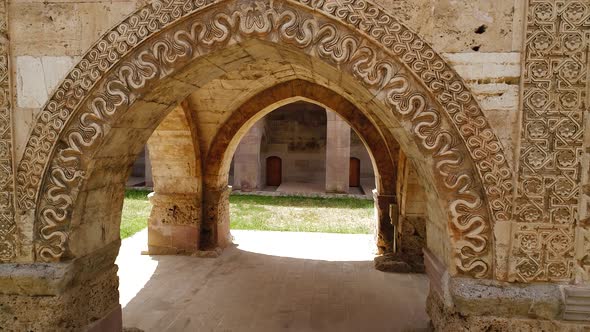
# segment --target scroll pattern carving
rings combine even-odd
[[[488,124],[479,106],[459,76],[437,53],[416,34],[401,24],[377,6],[367,1],[345,0],[297,0],[300,2],[322,10],[336,18],[354,26],[359,30],[373,38],[390,51],[416,75],[420,78],[423,84],[431,91],[447,113],[462,139],[466,142],[469,153],[483,182],[490,210],[495,221],[507,221],[512,219],[512,173],[505,159],[501,144]]]
[[[57,260],[67,255],[68,213],[86,176],[85,156],[92,154],[102,138],[107,124],[132,102],[132,93],[172,71],[182,63],[228,43],[232,39],[258,38],[287,43],[338,65],[378,94],[385,104],[391,107],[392,115],[410,123],[415,137],[424,151],[432,155],[443,186],[453,199],[450,207],[452,235],[456,245],[455,254],[457,270],[476,277],[489,277],[491,272],[490,241],[491,222],[488,212],[497,220],[509,220],[511,209],[509,198],[511,173],[506,164],[502,150],[477,104],[460,79],[429,46],[379,8],[364,1],[281,1],[238,4],[229,1],[211,10],[197,10],[210,2],[173,1],[153,4],[131,16],[102,39],[70,74],[42,112],[19,168],[19,204],[21,209],[34,209],[37,193],[42,193],[38,205],[38,254],[41,260]],[[371,39],[345,31],[342,24],[320,23],[326,20],[311,15],[319,12],[355,27]],[[469,159],[473,160],[489,199],[487,208],[481,194],[482,186],[472,172]],[[439,113],[440,106],[432,102],[416,79],[420,80],[433,92],[446,114]],[[192,11],[200,13],[167,30],[162,28],[166,25]],[[51,161],[42,190],[38,189],[47,160]],[[161,33],[139,46],[140,40],[162,29]],[[60,142],[52,159],[49,154],[59,137]],[[384,52],[377,51],[375,45],[369,43],[380,43]],[[401,64],[394,61],[385,53],[392,53]],[[311,6],[316,11],[302,10],[301,6]],[[113,67],[109,75],[103,74]]]
[[[575,0],[531,0],[528,5],[523,72],[523,118],[522,122],[518,196],[515,212],[517,223],[513,241],[511,279],[521,281],[566,281],[571,279],[574,268],[574,227],[579,221],[578,210],[581,176],[581,159],[583,152],[584,111],[588,111],[588,49],[590,38],[590,2]]]
[[[0,1],[0,262],[5,262],[10,261],[15,257],[16,251],[16,228],[14,208],[14,183],[12,141],[12,113],[10,91],[9,49],[7,32],[6,7],[6,1]]]

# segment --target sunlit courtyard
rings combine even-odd
[[[256,230],[302,232],[314,232],[356,234],[371,234],[375,232],[374,218],[374,204],[372,200],[349,197],[310,197],[286,196],[235,195],[230,195],[230,216],[231,228],[237,230]],[[126,238],[146,227],[151,208],[148,198],[149,191],[141,190],[127,190],[122,213],[121,230],[121,238]]]

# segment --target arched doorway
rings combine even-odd
[[[280,186],[282,181],[282,161],[280,157],[275,156],[271,156],[266,158],[266,186]]]
[[[360,163],[360,159],[353,157],[351,157],[349,161],[349,186],[352,187],[359,187],[360,185],[360,170],[361,166]]]
[[[507,195],[511,174],[499,144],[477,104],[460,79],[431,48],[387,13],[376,10],[381,19],[374,22],[365,15],[358,16],[340,12],[358,10],[348,6],[337,10],[328,2],[261,1],[245,5],[237,1],[227,0],[220,6],[208,6],[209,2],[187,1],[169,4],[178,10],[147,5],[103,37],[64,81],[38,118],[18,169],[18,195],[21,223],[31,230],[19,243],[29,253],[19,261],[77,264],[90,261],[93,269],[75,274],[77,289],[72,297],[51,297],[62,308],[82,308],[78,315],[67,309],[55,313],[54,321],[64,319],[77,328],[88,326],[91,321],[112,322],[117,313],[116,269],[112,263],[118,247],[118,212],[111,207],[120,207],[126,171],[158,123],[189,93],[230,72],[255,63],[273,63],[272,75],[259,75],[257,84],[239,96],[245,98],[289,80],[311,81],[359,105],[364,114],[350,112],[350,121],[360,128],[378,128],[362,138],[395,137],[406,154],[422,165],[419,170],[422,181],[430,183],[435,200],[430,209],[440,218],[429,226],[445,235],[430,242],[430,248],[453,275],[461,274],[477,278],[490,278],[494,273],[492,237],[493,221],[507,220],[511,205]],[[205,247],[222,245],[225,205],[221,204],[227,197],[227,173],[204,172],[202,227],[200,233]],[[225,112],[196,113],[198,122],[213,126],[228,120],[248,122],[252,120],[229,110]],[[230,144],[232,137],[203,129],[199,135],[200,151],[208,150],[213,139]],[[284,85],[275,96],[262,96],[262,101],[282,96],[291,98],[293,85]],[[207,153],[206,161],[225,152],[212,147]],[[488,142],[494,149],[482,149],[466,142]],[[483,179],[495,178],[486,189],[482,189]],[[359,26],[372,30],[366,33],[350,29]],[[380,172],[382,181],[393,175]],[[322,91],[305,91],[311,96]],[[422,72],[436,70],[436,75]],[[359,25],[358,20],[370,20]]]

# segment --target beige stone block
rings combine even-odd
[[[166,160],[165,156],[161,156],[162,162],[153,163],[152,170],[154,177],[158,179],[169,178],[183,178],[193,176],[195,175],[193,170],[195,165],[188,162],[173,162]],[[177,150],[170,150],[168,154],[173,154],[181,152]],[[153,160],[157,159],[154,156],[152,159]],[[174,182],[170,182],[170,184],[174,185]],[[159,180],[155,182],[159,184]]]
[[[192,62],[191,65],[184,68],[175,73],[173,78],[197,87],[201,87],[214,79],[220,77],[227,72],[207,59],[202,58]]]
[[[512,50],[518,52],[522,52],[524,38],[525,30],[523,22],[527,14],[526,10],[527,2],[519,0],[514,0],[514,11],[512,27],[513,32],[512,45]]]
[[[327,119],[326,138],[327,136],[326,147],[326,154],[325,165],[326,169],[325,178],[325,184],[326,192],[335,192],[344,193],[348,192],[349,184],[350,148],[350,138],[351,130],[349,125],[341,117],[331,110],[326,110]]]
[[[76,3],[10,3],[9,8],[9,26],[11,45],[13,56],[26,55],[36,56],[51,55],[61,56],[66,55],[70,56],[81,55],[81,49],[80,32],[83,27]]]
[[[79,15],[81,21],[80,42],[80,49],[84,52],[90,48],[100,37],[127,16],[145,4],[144,1],[112,1],[92,2],[88,1],[87,3],[81,2],[77,4],[77,10],[76,14]]]
[[[516,52],[494,53],[481,53],[472,52],[468,53],[444,53],[443,56],[465,81],[502,82],[517,82],[520,78],[521,73],[520,60],[521,54]]]
[[[178,80],[171,76],[167,76],[147,86],[140,92],[138,94],[142,100],[173,106],[175,106],[183,100],[194,91],[195,91],[199,88],[195,85]]]
[[[15,107],[13,110],[13,118],[14,128],[13,135],[15,143],[15,161],[18,163],[22,158],[27,142],[30,131],[34,123],[34,113],[37,109]]]
[[[244,64],[252,63],[254,60],[251,55],[246,52],[241,45],[235,45],[236,42],[232,40],[231,42],[220,51],[214,52],[206,59],[220,68],[224,71],[227,72],[241,68]]]
[[[153,130],[156,125],[172,111],[175,106],[170,106],[153,102],[148,102],[141,100],[136,100],[131,107],[124,112],[112,125],[113,128],[122,128],[145,129]]]
[[[152,133],[152,129],[142,129],[120,128],[112,128],[107,135],[102,149],[99,151],[98,156],[102,157],[135,156],[141,151]]]
[[[153,176],[154,186],[155,190],[159,193],[165,194],[170,193],[196,193],[200,191],[200,181],[198,178],[185,176],[169,176],[164,175],[160,176]]]
[[[515,148],[513,143],[517,141],[520,128],[518,121],[518,112],[514,110],[494,110],[490,111],[483,111],[486,117],[490,126],[502,144],[509,163],[512,163],[512,157]]]
[[[432,35],[436,19],[432,14],[434,10],[434,6],[435,2],[431,1],[417,0],[375,0],[376,3],[384,7],[387,12],[391,14],[430,43],[432,42]]]
[[[244,51],[254,58],[260,60],[269,60],[275,62],[280,62],[285,60],[281,55],[276,46],[268,43],[264,43],[257,40],[249,40],[240,44],[244,47]]]
[[[432,12],[427,14],[434,17],[434,23],[432,33],[432,42],[434,49],[443,52],[470,52],[477,50],[484,52],[503,52],[512,50],[512,29],[514,6],[513,1],[463,0],[439,0],[432,3]]]
[[[112,157],[101,157],[94,158],[88,168],[90,169],[88,182],[86,183],[85,190],[89,191],[107,186],[116,184],[124,187],[129,174],[130,167],[136,159],[136,155],[126,155],[124,156],[119,155]]]
[[[18,107],[29,108],[39,108],[44,105],[57,86],[62,80],[66,74],[75,65],[75,58],[67,56],[58,57],[48,56],[44,57],[22,56],[16,57],[16,81],[17,91],[16,98]]]
[[[496,83],[484,84],[471,83],[470,88],[478,100],[481,107],[485,110],[503,110],[516,112],[519,107],[519,86],[515,84]]]
[[[76,257],[81,257],[99,249],[110,243],[119,239],[120,235],[120,216],[123,202],[124,192],[124,184],[119,184],[115,185],[109,185],[97,188],[84,193],[82,203],[76,207],[74,218],[80,221],[77,223],[73,223],[69,241],[72,254]]]

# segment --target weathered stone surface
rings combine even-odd
[[[578,321],[590,321],[590,288],[581,286],[566,286],[563,288],[564,298],[564,304],[563,317],[565,320]]]
[[[390,214],[397,214],[397,199],[395,195],[387,195],[381,194],[374,190],[373,195],[376,219],[377,219],[375,232],[377,248],[379,254],[385,254],[394,252],[394,221],[398,216]]]
[[[224,248],[232,244],[232,240],[229,228],[229,197],[232,187],[227,185],[225,188],[218,189],[210,188],[205,188],[203,195],[204,202],[203,211],[203,216],[201,230],[201,238],[200,249],[209,251],[214,250],[219,247]]]
[[[562,332],[584,332],[588,329],[587,325],[566,322],[562,321],[532,318],[526,318],[510,316],[478,315],[465,315],[448,308],[444,305],[439,296],[431,292],[427,299],[427,312],[431,319],[435,331],[450,332],[473,332],[496,331],[533,331]],[[502,304],[502,306],[509,307],[509,304]]]
[[[455,310],[463,315],[472,316],[506,316],[525,317],[533,319],[559,319],[563,304],[560,291],[557,285],[547,284],[532,285],[490,281],[477,281],[465,278],[452,278],[449,286],[449,290],[455,305]]]
[[[350,140],[351,130],[349,125],[336,113],[326,109],[327,121],[326,138],[326,192],[347,193],[349,188],[349,175],[350,151]]]
[[[399,253],[390,253],[378,256],[374,259],[374,265],[376,269],[384,272],[405,273],[425,273],[425,268],[423,262],[423,257],[420,255],[411,255]]]
[[[0,150],[1,258],[10,263],[66,262],[91,257],[73,270],[49,272],[44,264],[21,271],[15,266],[2,267],[8,278],[2,279],[3,295],[0,325],[22,330],[82,329],[94,321],[115,322],[117,308],[115,267],[94,256],[117,243],[124,182],[131,163],[157,125],[169,114],[185,113],[185,128],[169,130],[162,157],[179,157],[154,166],[161,194],[188,195],[183,204],[165,204],[154,208],[160,252],[177,252],[176,240],[191,250],[200,244],[210,250],[230,243],[227,195],[228,159],[251,122],[262,116],[261,109],[274,108],[299,98],[310,98],[337,111],[357,130],[373,151],[380,195],[398,195],[401,215],[399,233],[400,254],[411,254],[426,245],[433,254],[425,260],[441,301],[433,297],[428,307],[436,327],[442,330],[579,330],[583,327],[557,320],[585,317],[585,297],[568,292],[565,312],[555,284],[529,285],[459,279],[456,275],[523,282],[563,282],[583,289],[590,279],[588,206],[589,151],[587,107],[589,6],[582,0],[560,1],[408,0],[380,2],[395,13],[392,17],[363,2],[261,0],[256,2],[227,0],[211,7],[204,1],[155,2],[134,14],[97,41],[98,36],[143,1],[43,2],[18,0],[1,6],[11,19],[1,25],[2,112]],[[401,146],[416,172],[403,179],[404,190],[397,190],[396,155]],[[55,84],[77,56],[83,58],[54,90]],[[379,203],[381,231],[388,228],[384,205]],[[385,260],[382,264],[404,270],[406,265]],[[18,293],[22,287],[45,296]],[[328,30],[335,38],[317,38]],[[397,23],[396,17],[420,34]]]
[[[200,195],[190,194],[167,194],[153,193],[149,195],[152,206],[148,224],[148,249],[150,254],[190,254],[197,251],[199,247],[199,230],[201,226],[201,218],[202,214],[201,205],[201,199]]]
[[[261,150],[262,140],[265,130],[265,123],[263,118],[255,124],[242,139],[233,157],[234,169],[233,188],[246,192],[258,189],[262,189],[265,184],[262,177],[261,158]]]
[[[492,3],[484,0],[466,1],[453,1],[449,0],[437,1],[413,0],[377,0],[377,2],[392,12],[402,21],[419,33],[438,50],[442,52],[448,51],[453,52],[473,52],[474,48],[482,52],[492,52],[516,50],[520,49],[521,20],[520,13],[520,2],[511,0]]]
[[[15,269],[8,265],[1,265],[0,276],[0,326],[16,331],[80,330],[105,317],[110,317],[104,322],[110,327],[115,320],[114,328],[120,328],[120,308],[118,300],[118,289],[117,266],[113,264],[121,242],[116,242],[90,255],[66,263],[38,264],[24,264]],[[117,322],[117,313],[119,318]]]
[[[46,264],[0,264],[0,293],[5,294],[44,295],[53,295],[61,293],[71,282],[75,274],[70,263]]]
[[[122,332],[144,332],[144,330],[138,329],[140,328],[130,327],[123,327],[123,328]]]
[[[16,58],[17,106],[25,108],[40,108],[47,100],[57,85],[65,76],[68,70],[72,68],[75,63],[76,58],[67,56],[59,57],[42,57],[20,56]]]

